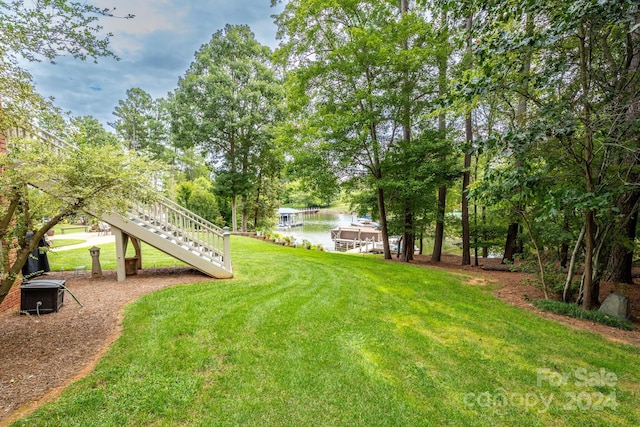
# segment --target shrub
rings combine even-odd
[[[574,303],[567,303],[551,300],[534,300],[533,304],[542,310],[575,318],[588,320],[625,330],[633,330],[634,326],[632,322],[615,317],[596,310],[585,310]]]

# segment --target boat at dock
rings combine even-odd
[[[364,227],[379,228],[380,224],[374,221],[369,217],[367,216],[363,216],[365,217],[357,217],[356,220],[351,225],[355,227]]]

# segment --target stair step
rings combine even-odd
[[[128,223],[140,228],[141,233],[151,233],[167,241],[179,251],[184,251],[196,256],[203,260],[216,266],[224,268],[224,262],[217,249],[210,247],[197,239],[192,239],[189,234],[185,234],[176,228],[168,227],[161,222],[147,216],[141,217],[130,216]],[[173,255],[180,258],[179,253]],[[136,236],[143,240],[143,236]],[[131,235],[137,235],[134,231]]]

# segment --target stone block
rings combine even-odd
[[[621,294],[617,293],[612,293],[607,297],[601,305],[599,311],[609,315],[614,316],[626,320],[630,320],[630,303],[629,298]]]

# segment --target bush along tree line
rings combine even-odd
[[[640,10],[635,2],[584,0],[562,2],[505,0],[477,1],[359,1],[343,2],[290,0],[275,18],[281,45],[274,52],[257,42],[249,27],[226,25],[196,52],[193,62],[166,99],[153,99],[139,87],[130,89],[114,109],[113,134],[91,117],[73,118],[69,127],[50,117],[40,121],[75,140],[80,147],[115,146],[142,152],[167,166],[166,179],[159,185],[178,202],[216,224],[242,231],[273,227],[275,208],[283,201],[329,201],[341,192],[349,195],[354,210],[370,213],[381,224],[385,259],[393,256],[388,235],[401,236],[397,257],[410,262],[426,236],[434,240],[432,259],[440,261],[444,236],[460,241],[463,264],[478,264],[478,257],[498,253],[508,265],[520,258],[529,259],[546,293],[556,292],[588,309],[598,303],[600,280],[630,282],[637,226],[640,128]],[[97,49],[90,56],[107,54]]]

